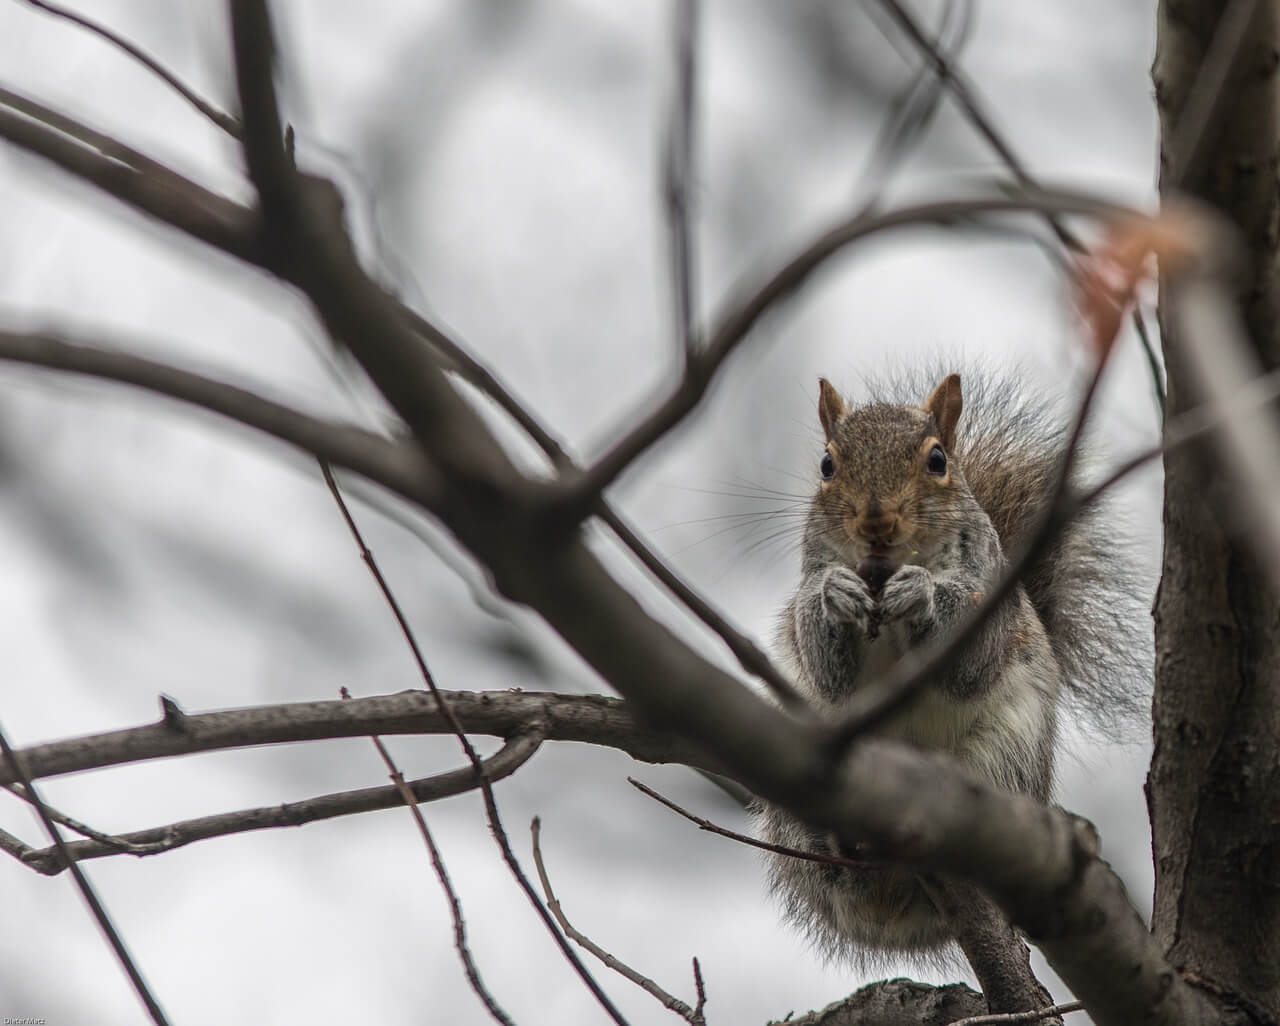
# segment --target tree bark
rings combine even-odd
[[[1276,589],[1270,586],[1232,523],[1234,486],[1202,451],[1181,448],[1166,455],[1163,574],[1155,606],[1156,678],[1153,713],[1155,747],[1147,788],[1156,871],[1153,931],[1185,978],[1258,1021],[1280,1019],[1280,730],[1280,611]],[[1280,121],[1277,72],[1280,13],[1274,3],[1260,2],[1194,160],[1179,129],[1197,75],[1226,7],[1222,0],[1161,1],[1154,78],[1161,120],[1161,199],[1168,200],[1178,188],[1225,213],[1245,239],[1251,266],[1238,297],[1258,358],[1268,370],[1280,364],[1280,282],[1276,277],[1276,235],[1280,212],[1277,184],[1277,138]],[[1173,416],[1199,402],[1196,382],[1170,342],[1174,326],[1161,315],[1168,374],[1168,413]]]

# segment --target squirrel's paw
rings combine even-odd
[[[828,569],[823,576],[821,591],[822,613],[829,623],[851,623],[864,628],[875,610],[875,602],[865,581],[852,570],[843,566],[835,566]]]
[[[909,618],[917,620],[927,620],[933,618],[934,591],[932,574],[922,566],[907,564],[899,568],[885,584],[880,599],[880,608],[886,620]]]

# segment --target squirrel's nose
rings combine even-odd
[[[893,543],[896,532],[897,518],[891,511],[886,511],[881,502],[873,497],[867,505],[857,526],[858,533],[874,548],[887,547]]]

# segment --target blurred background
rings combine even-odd
[[[286,116],[296,128],[300,163],[339,180],[368,263],[411,304],[452,329],[583,458],[597,453],[673,380],[674,347],[660,171],[673,81],[673,5],[574,0],[376,0],[366,3],[276,4]],[[190,711],[393,692],[419,686],[412,661],[309,458],[153,395],[45,371],[0,364],[1,723],[19,745],[154,721],[162,692]],[[825,375],[856,396],[864,377],[927,357],[1019,368],[1031,391],[1070,398],[1085,362],[1068,289],[1045,250],[1016,236],[922,229],[876,240],[831,263],[800,295],[766,319],[727,366],[700,412],[617,484],[612,497],[678,571],[762,642],[798,574],[798,536],[818,451],[816,377]],[[101,859],[87,868],[173,1023],[486,1022],[453,950],[449,914],[409,815],[399,810],[213,840],[148,859]],[[921,62],[871,0],[712,0],[701,7],[694,192],[700,315],[712,318],[815,233],[877,194],[888,205],[968,193],[1005,170],[950,101],[892,167],[873,156],[888,113],[921,73]],[[827,1004],[866,981],[844,965],[826,965],[777,917],[755,851],[698,831],[627,786],[630,773],[731,829],[750,829],[742,810],[690,770],[641,766],[615,752],[552,743],[496,791],[509,833],[530,870],[527,822],[540,814],[549,873],[573,923],[619,957],[692,1002],[691,956],[701,959],[712,1023],[758,1023]],[[213,374],[306,409],[377,426],[388,419],[374,392],[328,344],[305,304],[286,288],[125,209],[8,144],[0,145],[0,299],[6,329],[53,328]],[[1034,175],[1143,206],[1153,202],[1156,143],[1150,84],[1154,3],[976,4],[959,62]],[[429,522],[353,481],[354,512],[411,618],[442,687],[608,690],[528,614],[486,596],[482,574]],[[100,40],[15,0],[0,0],[0,83],[73,115],[238,201],[252,198],[236,146],[151,75]],[[385,770],[366,740],[201,755],[46,781],[49,802],[112,833],[384,782]],[[1,860],[0,1016],[41,1016],[51,1023],[139,1023],[145,1016],[67,877],[46,878]],[[520,1023],[604,1021],[507,874],[473,794],[424,807],[464,904],[473,955],[499,1003]],[[1061,769],[1060,801],[1099,824],[1107,855],[1145,913],[1152,879],[1142,786],[1147,747],[1098,745],[1074,732]],[[165,0],[99,0],[86,12],[152,53],[210,101],[236,108],[223,5]],[[1145,359],[1127,333],[1100,402],[1093,439],[1102,464],[1155,441],[1159,422]],[[1118,498],[1141,553],[1144,595],[1153,592],[1159,549],[1159,479],[1154,469],[1128,480]],[[603,536],[599,545],[645,603],[728,667],[731,659]],[[445,737],[388,741],[407,776],[460,766],[456,741]],[[675,1021],[652,999],[600,966],[597,974],[634,1024]],[[34,817],[14,798],[0,804],[0,826],[43,845]],[[881,975],[963,978],[890,963]],[[943,4],[912,6],[935,29],[949,15]]]

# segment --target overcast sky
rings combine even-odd
[[[450,326],[584,457],[598,451],[671,380],[672,342],[658,173],[671,67],[672,4],[490,0],[348,3],[277,4],[285,102],[302,163],[340,181],[368,261],[408,302]],[[20,744],[148,723],[166,693],[190,711],[393,692],[419,685],[412,663],[309,459],[153,396],[31,369],[0,366],[0,618],[4,643],[0,724]],[[761,641],[798,575],[796,506],[809,489],[816,448],[816,379],[823,374],[855,394],[864,375],[932,355],[1020,367],[1030,390],[1069,392],[1084,362],[1066,288],[1043,252],[1021,240],[926,230],[875,243],[838,262],[760,328],[726,370],[700,415],[620,482],[614,497],[683,574]],[[102,859],[87,868],[174,1025],[485,1022],[454,953],[448,912],[409,817],[401,810],[206,842],[150,859]],[[1002,168],[951,103],[892,178],[866,178],[868,155],[890,99],[917,73],[858,2],[724,0],[704,6],[695,195],[702,314],[713,315],[812,234],[881,189],[889,203],[964,193]],[[844,965],[825,966],[776,916],[756,853],[681,822],[625,784],[631,773],[729,827],[749,829],[745,816],[691,771],[641,766],[616,753],[550,744],[497,792],[508,830],[528,865],[528,820],[541,814],[548,867],[575,925],[677,994],[692,999],[690,957],[701,959],[713,1023],[752,1023],[821,1006],[865,982]],[[297,295],[121,208],[6,144],[0,145],[0,300],[5,329],[53,328],[210,372],[304,407],[375,426],[387,422],[381,403],[330,347]],[[1149,78],[1155,5],[1079,1],[979,5],[961,64],[1034,174],[1141,204],[1152,202],[1156,144]],[[148,73],[99,40],[13,0],[0,0],[0,84],[72,114],[240,201],[251,197],[235,146]],[[603,686],[525,613],[475,602],[476,571],[425,521],[379,497],[355,508],[445,687],[599,691]],[[369,743],[352,741],[199,756],[46,782],[50,802],[112,832],[383,782],[386,775]],[[66,876],[49,879],[1,861],[0,1016],[44,1016],[50,1024],[136,1024],[144,1015]],[[475,958],[497,999],[519,1024],[603,1021],[506,874],[473,795],[425,807],[463,901]],[[1145,912],[1152,879],[1141,785],[1147,752],[1074,740],[1061,768],[1061,802],[1100,824],[1108,856]],[[105,0],[82,8],[156,55],[211,101],[235,109],[222,5],[168,0]],[[1157,418],[1137,341],[1126,336],[1101,406],[1096,443],[1103,461],[1153,441]],[[1138,475],[1120,497],[1152,589],[1159,544],[1159,479]],[[430,737],[390,743],[407,775],[458,766],[456,742]],[[729,666],[723,653],[615,553],[609,558],[652,607]],[[675,1021],[649,997],[601,968],[598,974],[635,1025]],[[15,799],[0,806],[0,825],[36,844],[41,831]],[[949,979],[896,963],[885,974]],[[941,5],[916,3],[936,23]]]

